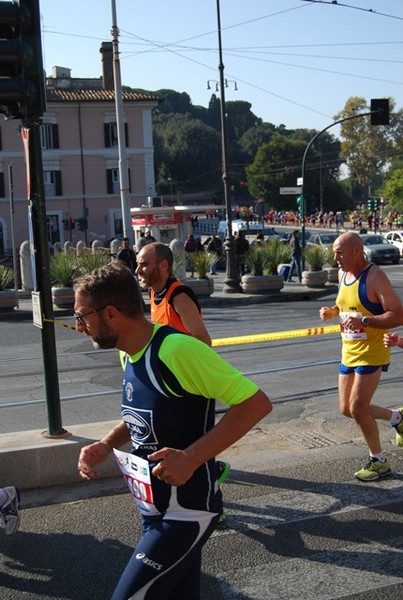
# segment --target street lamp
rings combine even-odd
[[[219,72],[220,107],[221,129],[222,153],[222,177],[224,192],[224,199],[226,210],[226,236],[224,244],[224,248],[226,253],[226,275],[224,281],[223,291],[227,293],[236,293],[241,291],[239,272],[236,264],[234,238],[232,232],[232,211],[230,197],[230,176],[228,172],[228,164],[227,160],[228,154],[226,128],[225,101],[225,88],[228,83],[224,77],[224,67],[222,55],[221,27],[220,6],[220,0],[216,0],[217,16],[219,62],[218,68]]]

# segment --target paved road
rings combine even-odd
[[[202,598],[207,600],[336,600],[401,600],[403,592],[403,513],[403,452],[387,446],[397,473],[388,479],[368,485],[354,480],[351,475],[362,457],[361,445],[350,426],[344,440],[323,432],[309,448],[308,440],[294,435],[302,425],[299,419],[288,423],[288,439],[282,438],[276,426],[268,426],[250,435],[247,442],[230,453],[233,468],[229,481],[223,485],[228,526],[214,534],[205,547],[203,561]],[[0,534],[0,596],[2,600],[97,600],[110,598],[114,585],[131,553],[138,531],[137,512],[118,478],[117,480],[26,493],[20,530],[12,539]],[[315,415],[308,412],[304,421],[312,431]]]

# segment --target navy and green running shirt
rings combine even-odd
[[[205,343],[165,325],[154,325],[154,331],[150,342],[137,354],[130,356],[120,353],[124,373],[122,405],[122,418],[130,432],[133,453],[145,459],[151,453],[164,447],[184,449],[201,437],[215,425],[215,397],[228,406],[240,404],[258,391],[258,386],[224,360]],[[175,488],[151,475],[154,500],[157,510],[174,518],[190,519],[192,511],[204,511],[219,513],[222,509],[221,493],[216,482],[215,460],[213,459],[198,468],[185,485]]]

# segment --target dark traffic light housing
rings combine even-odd
[[[370,108],[371,112],[371,125],[389,125],[389,99],[388,98],[384,99],[371,99],[371,104]]]
[[[10,0],[0,2],[0,112],[6,115],[6,118],[17,118],[28,121],[41,117],[46,108],[46,95],[42,57],[40,22],[39,0]]]
[[[85,231],[88,227],[87,219],[84,217],[82,218],[80,218],[76,219],[77,224],[80,231]]]

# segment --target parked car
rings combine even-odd
[[[332,248],[334,241],[338,238],[339,234],[335,232],[319,232],[317,233],[311,233],[309,240],[307,245],[318,245],[327,248]]]
[[[403,231],[399,230],[401,231],[391,231],[383,234],[383,237],[399,249],[400,256],[403,256]]]
[[[394,264],[399,263],[400,257],[399,249],[381,235],[366,234],[360,236],[364,244],[364,250],[365,256],[368,261],[380,264],[390,262]]]

